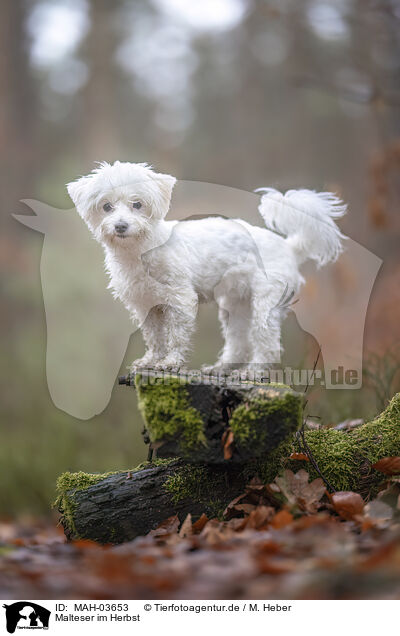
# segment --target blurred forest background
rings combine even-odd
[[[140,437],[140,421],[132,391],[117,386],[107,410],[88,421],[79,421],[58,410],[50,400],[45,373],[46,329],[39,268],[43,236],[17,223],[10,214],[30,214],[20,200],[33,197],[57,208],[71,208],[64,184],[92,169],[95,160],[146,161],[178,178],[217,183],[250,191],[261,185],[334,189],[349,203],[350,214],[341,222],[342,231],[384,260],[371,299],[365,331],[366,386],[358,391],[311,393],[310,412],[320,413],[327,424],[349,417],[372,417],[396,389],[399,368],[400,270],[399,248],[400,158],[400,4],[399,0],[113,0],[2,0],[0,7],[0,192],[2,227],[0,248],[3,307],[1,318],[1,364],[0,514],[48,513],[56,476],[64,470],[100,471],[131,468],[147,454]],[[195,350],[212,359],[220,343],[215,310],[204,309]],[[133,336],[120,372],[140,353],[140,334]]]

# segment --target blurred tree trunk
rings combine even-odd
[[[4,0],[0,4],[0,45],[2,49],[0,59],[0,138],[0,203],[3,220],[13,212],[18,211],[18,199],[33,196],[34,169],[37,164],[34,146],[35,123],[37,119],[35,92],[29,75],[28,42],[24,28],[27,6],[23,0]]]
[[[116,31],[113,27],[116,13],[116,3],[105,0],[91,0],[90,4],[91,20],[91,28],[87,38],[84,52],[90,71],[89,80],[83,92],[83,103],[84,111],[81,120],[85,159],[89,162],[116,159],[120,146],[119,139],[118,86],[118,73],[115,61],[115,53],[118,42]]]

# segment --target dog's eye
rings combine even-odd
[[[109,212],[113,209],[111,204],[107,202],[103,205],[103,209],[105,212]]]
[[[135,209],[140,209],[142,207],[142,203],[138,201],[132,203],[132,207]]]

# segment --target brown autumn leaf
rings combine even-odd
[[[254,477],[245,488],[246,498],[246,502],[251,503],[258,505],[268,505],[275,504],[275,499],[269,490],[268,485],[262,482],[259,477]]]
[[[204,527],[200,535],[200,537],[204,540],[206,544],[215,546],[222,542],[226,541],[229,538],[235,534],[235,530],[222,522],[220,522],[216,519],[211,519]]]
[[[173,515],[165,520],[155,529],[150,531],[149,535],[154,537],[158,537],[166,535],[173,534],[177,533],[180,523],[179,519],[177,515]]]
[[[358,515],[362,515],[364,508],[364,502],[361,496],[357,493],[349,491],[340,491],[332,494],[331,500],[335,510],[341,517],[347,520],[352,520]]]
[[[276,514],[272,519],[270,523],[271,526],[276,529],[279,529],[289,525],[293,522],[293,515],[287,510],[283,509],[276,513]]]
[[[226,522],[225,521],[225,525],[229,528],[231,528],[236,532],[240,532],[246,528],[247,526],[248,521],[250,517],[248,515],[247,517],[239,518],[233,518]]]
[[[261,573],[266,574],[277,575],[284,574],[295,571],[297,563],[295,559],[290,559],[288,558],[284,559],[280,557],[278,558],[266,558],[260,559],[259,564],[259,568]]]
[[[92,540],[88,539],[78,539],[73,541],[73,543],[74,547],[79,549],[81,550],[94,549],[98,549],[103,546],[98,543]]]
[[[391,506],[383,501],[379,499],[375,499],[366,504],[364,511],[365,511],[365,515],[369,521],[372,521],[374,525],[383,525],[391,520],[394,516],[394,512]]]
[[[325,492],[325,485],[321,478],[318,478],[309,483],[309,474],[303,468],[296,473],[286,468],[282,476],[275,478],[275,482],[291,507],[297,507],[309,514],[315,513],[320,505],[319,502]]]
[[[265,529],[275,514],[275,509],[270,506],[259,506],[252,511],[251,511],[247,520],[246,528],[250,528],[258,530]]]
[[[307,461],[308,463],[309,460],[308,456],[303,453],[292,452],[290,456],[289,457],[290,460],[305,461]]]
[[[229,519],[235,516],[236,516],[237,509],[237,505],[238,505],[246,498],[247,494],[248,493],[242,493],[242,494],[233,499],[227,506],[223,513],[223,517]]]
[[[245,492],[233,499],[226,508],[223,514],[224,518],[228,520],[234,517],[242,517],[251,513],[255,508],[275,505],[275,501],[268,489],[268,485],[263,483],[258,476],[252,478],[245,488]]]
[[[193,535],[192,518],[190,512],[186,517],[182,524],[178,534],[180,538],[184,538]]]
[[[400,474],[400,456],[394,456],[392,457],[386,457],[381,459],[377,462],[372,465],[372,468],[387,475],[391,476],[395,475]]]
[[[258,507],[254,504],[248,503],[241,503],[243,504],[238,504],[234,507],[234,511],[240,513],[244,513],[244,515],[248,515]]]
[[[192,528],[193,534],[197,534],[201,532],[206,524],[208,523],[209,519],[206,514],[203,513],[199,519],[195,522],[192,524]]]
[[[227,460],[231,459],[233,453],[234,435],[232,430],[228,429],[224,434],[222,438],[224,459]]]

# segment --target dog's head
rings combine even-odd
[[[157,223],[166,216],[169,208],[172,192],[176,179],[169,175],[155,173],[147,164],[137,164],[116,161],[113,165],[104,162],[89,174],[67,185],[68,192],[78,211],[97,240],[108,245],[127,245],[133,241],[139,241],[151,235]]]

